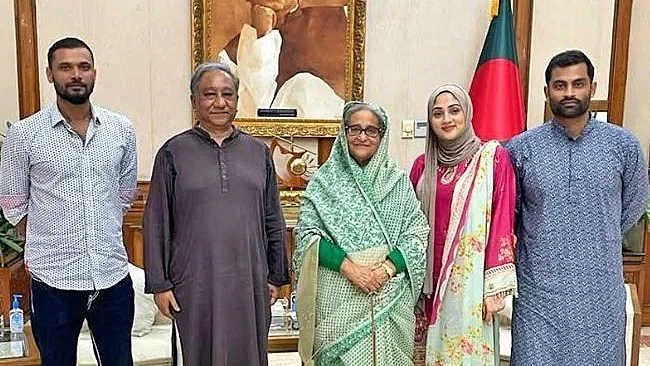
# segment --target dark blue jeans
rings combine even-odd
[[[112,287],[96,291],[83,291],[61,290],[49,286],[39,280],[32,280],[32,310],[31,321],[34,337],[40,352],[43,366],[76,366],[78,338],[84,319],[87,319],[93,342],[95,354],[99,365],[122,366],[129,366],[133,364],[131,349],[131,331],[134,314],[134,293],[131,279],[129,275]]]

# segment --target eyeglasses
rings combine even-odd
[[[350,136],[359,136],[363,132],[368,137],[372,138],[376,138],[383,134],[384,130],[373,126],[369,126],[365,128],[359,127],[361,126],[345,126],[346,133]]]

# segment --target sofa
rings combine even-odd
[[[171,342],[172,322],[158,311],[153,299],[153,295],[144,293],[144,270],[129,263],[129,272],[132,277],[135,295],[135,307],[134,324],[132,330],[132,349],[134,365],[163,366],[172,365],[171,350]],[[85,323],[78,340],[77,359],[77,366],[97,366],[93,350],[92,339]],[[300,366],[300,359],[296,352],[280,353],[269,354],[269,366]]]
[[[171,321],[160,313],[154,303],[153,294],[144,294],[144,270],[129,263],[129,272],[133,282],[135,297],[135,307],[134,324],[132,330],[132,349],[134,365],[152,365],[159,366],[172,364],[171,353],[171,337],[172,325]],[[77,364],[81,366],[97,365],[93,350],[92,339],[85,323],[79,338],[77,353]]]

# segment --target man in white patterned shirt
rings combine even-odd
[[[87,44],[77,38],[64,38],[54,43],[48,51],[47,77],[57,93],[56,104],[14,124],[9,130],[3,146],[0,176],[0,206],[8,220],[17,226],[26,239],[25,264],[32,277],[32,327],[43,365],[76,365],[77,340],[83,321],[87,319],[100,365],[132,365],[130,334],[134,312],[134,293],[128,271],[127,255],[122,240],[122,219],[136,195],[136,146],[134,129],[129,119],[121,115],[91,104],[89,98],[93,90],[96,73],[93,54]]]

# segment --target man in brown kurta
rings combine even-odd
[[[278,296],[278,287],[289,283],[288,268],[284,238],[285,226],[279,202],[275,171],[268,149],[264,143],[233,127],[232,122],[236,112],[238,79],[224,64],[207,63],[199,66],[192,77],[191,98],[199,122],[195,127],[171,138],[158,151],[154,165],[144,218],[146,292],[155,294],[156,303],[162,313],[174,318],[173,353],[175,362],[193,366],[216,365],[267,366],[267,337],[270,321],[270,306]]]

